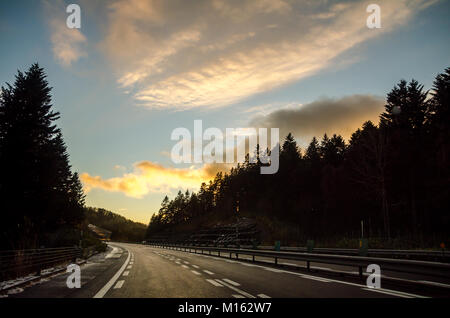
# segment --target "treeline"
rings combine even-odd
[[[107,210],[100,208],[87,207],[85,210],[86,222],[97,226],[112,232],[111,236],[111,240],[115,241],[138,242],[142,241],[145,236],[147,226],[144,224],[132,221],[122,216]]]
[[[13,85],[7,84],[1,88],[0,103],[0,206],[0,249],[11,249],[34,248],[42,246],[53,246],[78,242],[79,238],[79,228],[84,218],[84,195],[77,173],[72,173],[68,155],[61,131],[55,124],[60,114],[52,110],[51,97],[51,89],[48,85],[44,71],[38,64],[34,64],[24,73],[18,71]]]
[[[402,241],[408,247],[422,246],[436,246],[442,241],[448,240],[450,224],[450,129],[450,67],[436,77],[431,91],[427,91],[416,81],[400,81],[387,96],[387,103],[378,123],[367,122],[353,134],[347,144],[341,135],[325,135],[319,140],[314,137],[306,150],[299,149],[292,134],[286,137],[280,148],[280,167],[278,173],[271,175],[260,175],[260,163],[245,163],[231,169],[230,173],[220,173],[208,184],[203,183],[198,193],[180,192],[172,201],[166,196],[158,213],[152,216],[147,232],[147,238],[169,233],[208,218],[234,219],[238,208],[238,215],[253,217],[273,229],[271,238],[282,239],[284,244],[304,244],[307,239],[313,239],[323,242],[360,238],[362,220],[366,237],[379,238],[391,246],[400,246]]]

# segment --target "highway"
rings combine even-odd
[[[81,288],[70,289],[65,285],[68,274],[64,273],[11,293],[7,296],[14,298],[46,297],[51,298],[197,298],[340,298],[418,298],[430,296],[424,293],[396,288],[386,288],[376,289],[369,289],[362,280],[292,270],[281,267],[275,267],[259,263],[255,264],[231,259],[164,249],[137,244],[111,243],[107,252],[96,255],[81,267]]]

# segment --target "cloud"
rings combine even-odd
[[[313,136],[321,137],[324,133],[331,134],[335,133],[340,134],[345,138],[349,138],[354,131],[362,125],[365,121],[371,120],[377,124],[380,113],[384,110],[385,99],[370,95],[353,95],[337,99],[327,98],[323,98],[308,104],[300,105],[295,108],[284,109],[273,112],[265,116],[260,115],[255,117],[251,120],[250,125],[256,127],[267,127],[280,128],[280,138],[286,136],[289,132],[293,133],[297,140],[304,146],[308,143]]]
[[[425,0],[378,0],[382,13],[382,29],[370,29],[366,27],[368,1],[353,1],[331,5],[326,1],[268,0],[260,1],[222,0],[174,1],[154,0],[116,0],[110,7],[106,36],[101,46],[113,63],[116,70],[118,84],[134,96],[138,104],[153,108],[171,108],[184,109],[196,107],[218,107],[232,104],[259,93],[265,92],[312,75],[327,67],[342,53],[363,42],[403,25],[428,4]]]
[[[81,58],[87,56],[87,51],[85,47],[87,39],[79,29],[69,29],[66,24],[66,19],[68,15],[65,10],[66,8],[63,1],[44,1],[44,6],[51,34],[52,49],[54,56],[58,63],[66,67],[77,61]]]
[[[179,189],[191,189],[198,190],[202,182],[205,182],[213,178],[217,172],[225,170],[225,166],[218,164],[209,164],[199,168],[191,167],[186,169],[168,168],[158,164],[148,161],[142,161],[136,164],[132,173],[126,173],[119,177],[104,179],[99,176],[92,176],[87,173],[81,174],[80,178],[83,183],[86,194],[93,189],[98,188],[106,191],[115,192],[121,192],[130,197],[141,198],[151,192],[164,193]]]

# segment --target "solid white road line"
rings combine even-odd
[[[125,269],[130,259],[130,254],[128,251],[128,256],[126,260],[122,266],[110,280],[95,294],[93,298],[103,298],[104,296],[121,275]]]
[[[398,297],[407,298],[413,298],[413,297],[400,294],[394,291],[388,291],[380,289],[372,288],[363,288],[363,290],[364,290],[386,294]]]
[[[264,294],[258,294],[257,296],[261,298],[271,298],[271,297]]]
[[[122,276],[128,276],[129,275],[129,271],[125,271]]]
[[[191,270],[191,272],[197,275],[201,275],[202,274],[194,270]]]
[[[118,280],[114,287],[114,289],[119,289],[123,286],[124,282],[124,280],[120,280],[119,282]]]
[[[240,286],[240,284],[229,279],[225,278],[222,280],[224,281],[231,284],[235,286]]]
[[[420,281],[418,281],[426,284],[442,287],[449,288],[450,288],[450,285],[442,283],[430,281],[422,280]]]
[[[214,280],[210,279],[206,279],[206,281],[207,281],[213,285],[217,287],[223,287],[223,285],[219,283]]]
[[[250,298],[254,298],[256,297],[244,291],[239,289],[236,287],[221,280],[217,279],[216,280],[216,281],[229,288],[233,290],[246,297]]]
[[[206,270],[204,270],[202,271],[210,275],[214,275],[214,273],[210,271]]]

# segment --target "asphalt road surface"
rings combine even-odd
[[[192,298],[274,298],[282,297],[295,298],[311,297],[316,298],[376,298],[380,297],[397,298],[412,298],[434,296],[417,290],[411,291],[400,288],[384,287],[382,280],[380,289],[369,289],[362,280],[293,270],[282,267],[274,267],[268,264],[238,261],[231,259],[164,249],[137,244],[111,243],[108,251],[97,255],[88,260],[87,264],[81,266],[81,288],[67,288],[66,281],[69,274],[63,273],[30,286],[11,291],[8,297],[25,297],[110,298],[140,298],[144,297],[171,298],[183,297]]]

